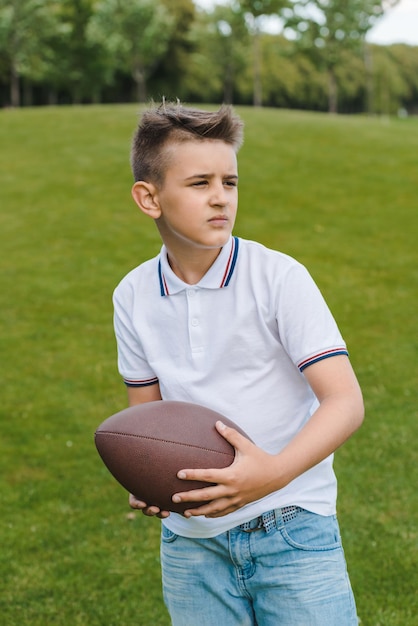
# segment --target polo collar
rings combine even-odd
[[[194,287],[200,288],[217,289],[227,287],[233,274],[236,264],[239,246],[239,238],[231,236],[223,248],[213,264],[199,282]],[[158,273],[161,296],[173,295],[189,288],[190,285],[181,280],[172,270],[168,262],[166,247],[163,245],[159,256],[158,269]]]

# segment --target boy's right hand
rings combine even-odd
[[[144,502],[139,500],[133,495],[129,493],[129,506],[134,509],[141,510],[144,515],[151,516],[156,516],[162,519],[168,517],[171,513],[168,511],[161,511],[158,507],[154,506],[149,506]]]

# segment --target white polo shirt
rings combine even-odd
[[[134,269],[123,279],[114,292],[115,322],[119,371],[127,385],[140,386],[159,383],[163,400],[179,400],[204,405],[230,418],[242,427],[257,445],[272,454],[279,452],[305,424],[319,404],[303,374],[305,368],[319,360],[348,352],[336,324],[319,290],[305,268],[289,256],[266,248],[258,243],[231,236],[212,266],[197,285],[189,285],[179,279],[170,268],[164,245],[159,255]],[[173,512],[163,523],[177,534],[193,537],[212,537],[278,506],[297,505],[322,515],[336,513],[336,483],[331,456],[294,480],[284,488],[221,518],[209,519],[200,516],[187,519]]]

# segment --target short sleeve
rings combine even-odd
[[[303,265],[295,263],[288,270],[278,291],[277,312],[277,320],[280,338],[285,349],[295,365],[302,371],[310,365],[322,359],[341,354],[348,354],[346,346],[336,322],[320,291],[309,273]]]
[[[133,324],[133,314],[134,300],[132,287],[128,284],[121,283],[115,290],[113,295],[114,315],[114,327],[117,345],[118,359],[118,369],[126,385],[130,386],[139,387],[151,385],[157,383],[158,379],[150,367],[145,357],[140,338]]]

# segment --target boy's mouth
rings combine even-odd
[[[208,220],[211,224],[218,225],[222,225],[226,224],[229,220],[227,216],[223,215],[218,215],[213,217]]]

